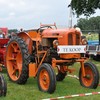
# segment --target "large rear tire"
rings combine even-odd
[[[87,63],[84,63],[85,72],[86,76],[84,78],[82,74],[82,69],[80,68],[79,74],[79,78],[80,84],[84,87],[90,88],[94,89],[97,88],[97,87],[99,83],[99,73],[96,67],[93,63],[89,62],[85,62]]]
[[[54,71],[55,70],[53,70],[51,65],[46,63],[43,63],[40,67],[38,71],[37,78],[38,86],[40,91],[51,93],[53,93],[55,91],[56,87],[56,77]]]
[[[27,81],[29,73],[28,66],[30,60],[29,59],[29,55],[27,46],[24,41],[20,38],[16,36],[12,38],[11,39],[8,44],[7,46],[6,55],[6,63],[8,75],[10,80],[19,84],[25,84]]]

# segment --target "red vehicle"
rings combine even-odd
[[[0,38],[0,71],[2,71],[2,66],[5,66],[5,60],[4,59],[5,57],[6,45],[8,43],[9,39],[5,38]],[[1,31],[2,29],[3,34],[6,36],[8,32],[8,28],[0,28]]]
[[[0,38],[0,71],[2,71],[2,66],[5,66],[5,59],[4,61],[5,58],[6,46],[9,40],[9,39],[4,38]],[[0,98],[2,96],[6,96],[7,90],[7,84],[5,79],[3,75],[1,73],[0,76]],[[5,37],[6,36],[8,32],[8,28],[0,28],[0,29],[3,33]]]
[[[1,38],[0,41],[0,63],[1,67],[3,65],[5,65],[5,60],[4,62],[5,55],[4,57],[6,49],[6,44],[8,43],[9,39],[5,39]],[[0,67],[0,69],[1,69],[1,68]]]

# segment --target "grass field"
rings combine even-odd
[[[85,34],[82,35],[86,36],[87,40],[98,40],[99,38],[97,33],[91,33],[91,35]]]
[[[67,77],[61,82],[57,82],[57,84],[56,91],[52,94],[50,94],[39,91],[37,84],[37,79],[31,78],[30,77],[25,85],[20,85],[10,82],[7,76],[6,71],[5,69],[2,73],[3,75],[4,73],[5,78],[6,78],[8,90],[7,91],[7,96],[5,97],[0,97],[0,100],[39,100],[43,99],[56,97],[61,96],[66,96],[74,94],[85,93],[95,92],[99,92],[100,91],[100,87],[99,85],[97,89],[90,89],[82,87],[77,79],[69,77]],[[100,96],[100,95],[91,95],[93,96],[80,97],[70,98],[70,100],[89,100],[87,99],[92,100],[99,100]],[[78,75],[79,67],[80,69],[80,64],[78,63],[75,64],[71,67],[76,69],[76,71],[72,74]],[[95,64],[96,64],[99,70],[100,73],[100,62],[95,61],[91,60],[89,61],[91,61]]]

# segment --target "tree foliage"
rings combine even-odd
[[[100,30],[100,16],[96,16],[98,17],[92,17],[88,19],[89,18],[80,18],[78,21],[77,26],[81,28],[81,30],[96,30],[94,31],[99,30]]]
[[[17,33],[19,31],[16,29],[9,29],[8,32],[10,35],[12,32]]]
[[[73,11],[78,15],[76,16],[79,16],[83,14],[86,16],[88,16],[92,14],[94,14],[96,9],[100,9],[100,0],[72,0],[71,3],[71,7]]]

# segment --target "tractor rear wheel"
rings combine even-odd
[[[37,79],[39,90],[44,92],[53,93],[55,91],[56,87],[56,77],[53,69],[51,65],[46,63],[43,63],[40,67],[37,74]]]
[[[97,88],[97,87],[99,83],[99,73],[96,67],[93,63],[89,62],[85,62],[87,63],[84,63],[85,72],[86,76],[84,78],[82,74],[82,70],[80,67],[79,76],[79,80],[81,85],[85,87],[94,89]]]
[[[16,36],[12,38],[11,39],[8,44],[7,46],[6,55],[6,63],[8,75],[10,80],[19,84],[25,84],[27,82],[29,70],[28,69],[29,59],[29,55],[27,46],[23,40],[23,39],[20,38]]]

